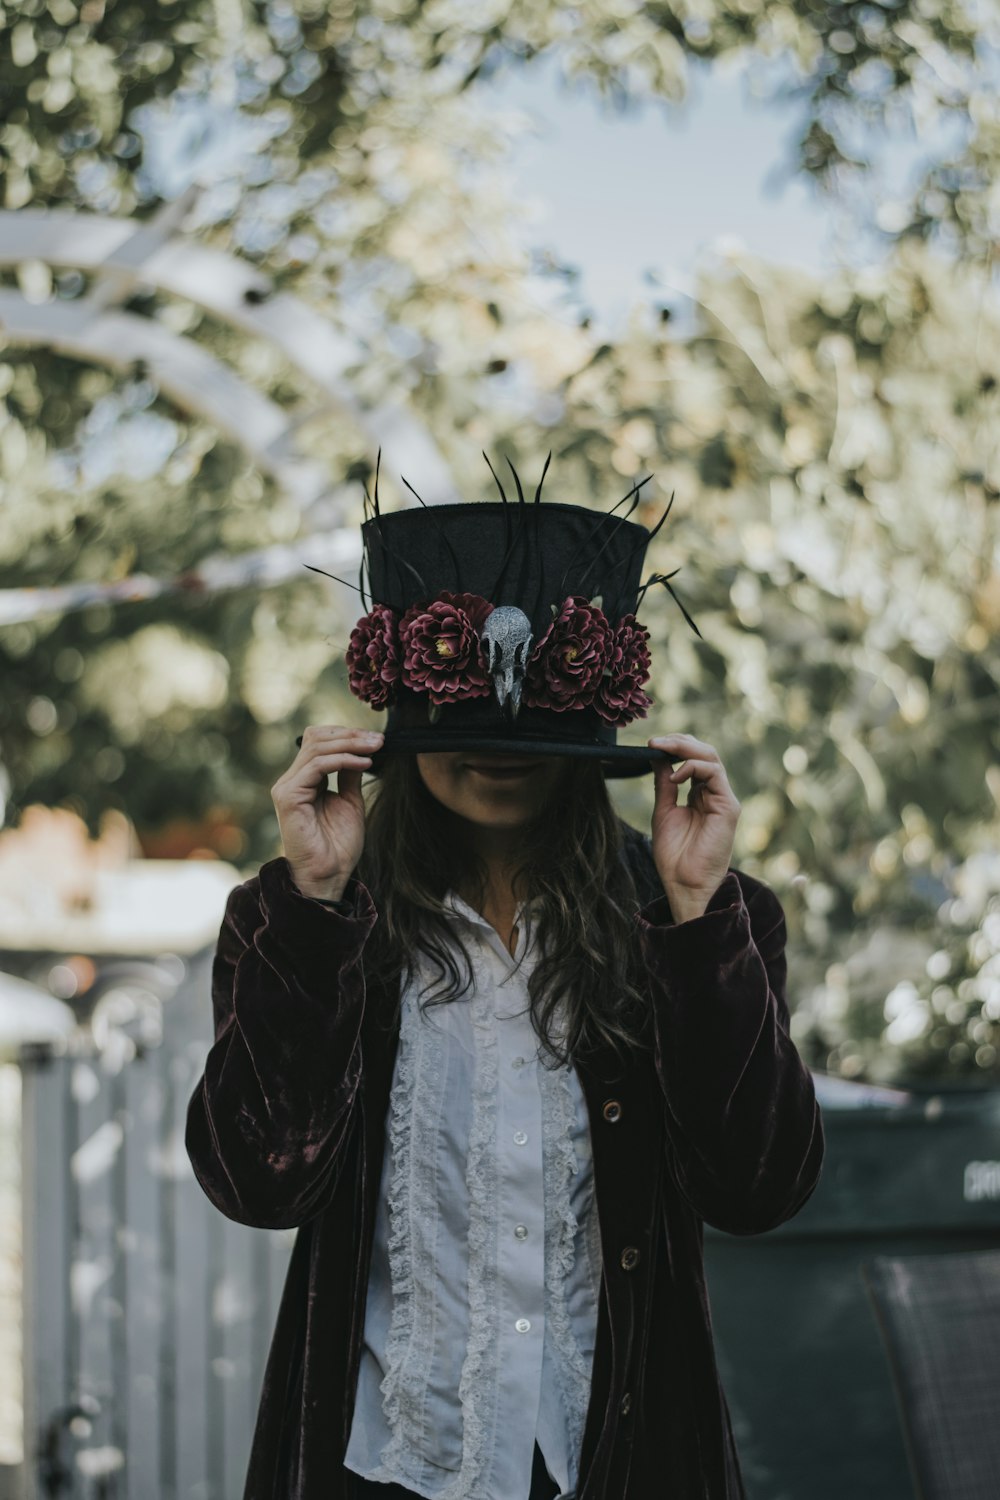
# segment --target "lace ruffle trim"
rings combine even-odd
[[[572,1137],[576,1111],[570,1067],[554,1069],[541,1068],[544,1154],[544,1188],[546,1208],[546,1324],[555,1349],[569,1434],[571,1477],[581,1449],[591,1386],[591,1371],[573,1329],[567,1298],[567,1281],[573,1269],[578,1221],[572,1207],[572,1188],[580,1166]],[[587,1226],[587,1250],[590,1274],[593,1280],[595,1247],[593,1235],[596,1207]]]
[[[467,1172],[469,1203],[469,1339],[459,1384],[459,1394],[464,1420],[462,1465],[455,1481],[444,1490],[438,1500],[464,1500],[465,1496],[477,1494],[493,1436],[486,1414],[496,1412],[499,1372],[497,1357],[498,1270],[495,1227],[497,1198],[496,1103],[499,1069],[497,1025],[488,988],[477,977],[476,991],[470,1007],[476,1038],[476,1055]]]
[[[388,1251],[392,1292],[392,1311],[385,1352],[387,1368],[380,1387],[385,1418],[392,1436],[382,1452],[380,1465],[373,1479],[418,1484],[421,1476],[412,1468],[424,1446],[425,1408],[434,1343],[432,1335],[436,1270],[431,1257],[416,1255],[412,1237],[412,1222],[430,1223],[436,1214],[436,1112],[430,1107],[414,1108],[414,1100],[441,1100],[442,1042],[437,1029],[424,1024],[415,995],[404,996],[395,1079],[393,1083],[388,1131],[392,1154],[392,1168],[388,1200],[389,1222]]]
[[[417,1265],[411,1233],[412,1214],[428,1224],[437,1212],[434,1186],[437,1120],[426,1101],[441,1098],[442,1044],[436,1028],[423,1024],[416,1001],[403,1006],[396,1077],[393,1084],[389,1134],[393,1154],[389,1199],[389,1256],[394,1306],[386,1346],[387,1370],[381,1385],[384,1416],[392,1434],[372,1479],[417,1486],[427,1479],[421,1457],[425,1435],[424,1400],[428,1389],[433,1348],[433,1300],[437,1272],[432,1260]],[[461,1500],[477,1491],[494,1436],[487,1415],[496,1410],[499,1371],[496,1358],[497,1276],[495,1229],[497,1190],[495,1105],[498,1083],[498,1040],[487,988],[477,984],[469,1012],[476,1032],[476,1060],[466,1177],[469,1200],[469,1335],[458,1391],[463,1413],[463,1449],[460,1469],[437,1496],[437,1500]],[[416,1098],[426,1103],[415,1111]]]

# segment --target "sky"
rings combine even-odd
[[[643,273],[656,271],[664,300],[683,316],[685,295],[699,262],[730,245],[774,262],[820,271],[844,263],[859,265],[878,261],[885,253],[884,238],[838,234],[837,211],[812,182],[787,170],[800,123],[801,104],[773,103],[752,97],[746,58],[692,63],[689,98],[683,106],[648,104],[626,117],[611,112],[585,84],[563,85],[550,62],[512,69],[477,87],[478,103],[518,131],[511,162],[512,183],[534,211],[525,242],[550,248],[580,269],[584,296],[599,325],[613,332],[636,300],[648,300],[653,289]],[[878,162],[881,202],[899,196],[915,179],[919,165],[959,146],[961,129],[940,127],[921,135],[903,123],[897,129],[864,139]]]

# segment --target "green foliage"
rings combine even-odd
[[[748,261],[700,289],[707,327],[671,359],[653,410],[647,336],[640,325],[606,373],[619,415],[615,427],[589,433],[598,472],[639,459],[660,472],[667,462],[680,519],[650,557],[660,571],[691,561],[676,581],[708,643],[694,644],[666,602],[657,617],[658,727],[689,730],[717,745],[743,804],[737,850],[742,862],[780,890],[801,949],[797,1037],[813,1063],[885,1081],[920,1073],[995,1071],[1000,1002],[997,917],[1000,865],[994,856],[1000,800],[998,478],[988,436],[997,420],[997,388],[982,352],[1000,347],[997,315],[977,285],[911,244],[884,271],[821,286]],[[707,486],[703,453],[725,441],[733,465],[727,484]],[[876,349],[858,337],[860,307],[891,330]],[[567,412],[570,427],[581,436],[587,412]]]
[[[676,505],[648,560],[669,573],[705,637],[697,641],[664,591],[649,595],[642,613],[654,636],[655,729],[687,729],[718,746],[742,805],[737,860],[779,891],[792,933],[796,1038],[812,1065],[883,1081],[946,1074],[981,1082],[996,1075],[1000,1008],[1000,720],[997,311],[987,287],[995,230],[989,201],[1000,145],[978,45],[990,35],[973,0],[866,5],[734,0],[700,6],[583,0],[571,9],[537,0],[214,3],[139,4],[24,0],[0,13],[0,160],[5,208],[67,207],[147,220],[192,182],[199,187],[183,225],[188,237],[253,261],[357,342],[351,386],[363,404],[403,396],[427,425],[470,499],[491,494],[479,449],[510,456],[529,479],[553,447],[548,497],[606,506],[652,469],[639,519],[654,523],[673,490]],[[180,820],[218,829],[218,852],[252,865],[276,851],[270,789],[304,724],[356,719],[341,660],[352,617],[334,618],[332,586],[306,572],[287,584],[97,606],[0,628],[0,758],[11,783],[8,821],[32,801],[73,805],[95,830],[104,809],[123,807],[149,842]],[[815,279],[745,258],[703,269],[694,336],[674,337],[668,307],[642,307],[615,343],[599,343],[578,306],[572,270],[513,247],[503,134],[473,106],[476,77],[553,53],[567,77],[621,105],[683,99],[688,66],[750,48],[761,88],[795,93],[805,109],[794,165],[897,243],[884,269]],[[141,367],[123,377],[46,350],[7,347],[0,357],[0,588],[181,574],[216,554],[239,554],[360,519],[360,482],[371,473],[370,445],[274,350],[176,297],[136,284],[126,306],[202,347],[300,420],[298,444],[334,477],[359,480],[356,513],[303,512],[200,417],[178,409]],[[864,199],[868,168],[854,144],[858,119],[892,120],[905,108],[923,120],[953,113],[969,121],[964,149],[893,204]],[[31,304],[72,302],[102,287],[71,266],[34,263],[5,275]],[[615,793],[634,822],[648,819],[650,786],[635,781]],[[389,503],[406,499],[388,451],[383,478]]]

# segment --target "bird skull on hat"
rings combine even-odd
[[[533,637],[529,617],[517,606],[499,605],[492,610],[481,629],[481,635],[486,651],[487,668],[492,678],[498,703],[503,707],[509,699],[511,716],[516,718],[520,705],[523,680]]]

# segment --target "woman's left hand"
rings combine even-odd
[[[710,745],[684,733],[651,738],[647,744],[686,758],[672,767],[666,763],[654,766],[655,802],[652,820],[652,843],[655,863],[676,923],[701,915],[730,868],[736,826],[741,810],[717,751]],[[686,805],[678,804],[678,786],[689,779],[691,783]]]

